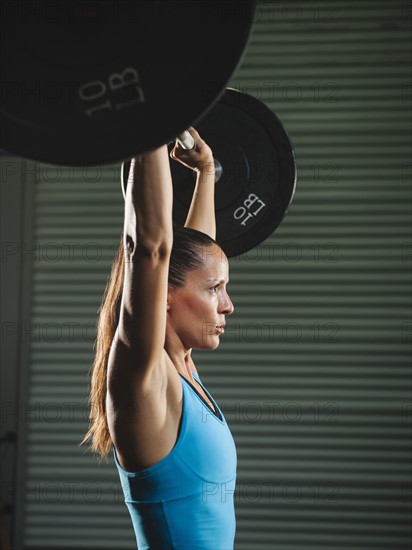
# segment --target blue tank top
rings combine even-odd
[[[182,414],[178,438],[175,445],[169,454],[153,466],[134,472],[128,472],[120,466],[114,448],[113,453],[128,510],[130,514],[139,550],[233,550],[236,526],[234,503],[234,494],[236,482],[237,458],[236,448],[230,429],[222,412],[197,376],[193,371],[194,378],[199,382],[214,405],[217,415],[213,412],[191,383],[180,374],[183,394]]]

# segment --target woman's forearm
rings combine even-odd
[[[194,140],[196,145],[194,149],[188,151],[181,147],[177,141],[175,146],[169,155],[174,159],[178,161],[185,166],[197,172],[197,179],[190,206],[185,223],[185,227],[195,229],[204,233],[215,239],[216,235],[215,204],[215,164],[212,150],[192,126],[188,130]]]
[[[215,201],[214,195],[215,193],[215,177],[214,170],[205,168],[197,173],[197,178],[193,196],[186,220],[185,226],[205,233],[215,240],[216,237]]]
[[[131,163],[129,180],[126,192],[124,230],[125,238],[131,239],[134,243],[162,244],[166,242],[172,242],[173,237],[172,228],[172,204],[173,194],[169,160],[167,147],[163,146],[157,149],[133,158]]]

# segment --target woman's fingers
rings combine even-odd
[[[199,170],[203,169],[213,161],[213,154],[210,148],[202,138],[194,127],[189,127],[188,131],[195,141],[195,148],[189,151],[183,148],[180,143],[176,141],[174,148],[171,150],[170,154],[171,158],[182,163],[193,170]]]

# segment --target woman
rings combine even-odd
[[[126,195],[124,228],[119,249],[104,296],[99,318],[96,356],[93,368],[90,400],[91,406],[91,426],[84,440],[92,441],[92,449],[107,457],[111,448],[133,524],[139,549],[233,549],[235,533],[234,493],[236,478],[236,448],[224,415],[202,383],[191,356],[192,349],[217,349],[226,316],[233,313],[233,306],[226,289],[229,279],[228,260],[214,239],[215,233],[213,153],[194,129],[189,129],[196,142],[196,151],[188,152],[176,145],[170,156],[198,173],[192,202],[184,229],[172,225],[172,185],[167,147],[163,146],[132,160]]]

